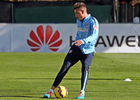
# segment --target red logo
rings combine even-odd
[[[97,26],[93,25],[93,27],[96,31],[97,30]]]
[[[30,39],[27,39],[27,42],[30,47],[33,52],[34,50],[34,52],[39,50],[44,47],[45,47],[46,50],[47,48],[52,51],[54,52],[58,50],[60,45],[62,44],[62,39],[59,39],[60,35],[59,31],[57,29],[53,35],[52,32],[53,34],[53,30],[51,26],[49,25],[46,26],[46,30],[44,31],[43,27],[41,24],[39,27],[38,25],[36,32],[38,33],[35,33],[32,29],[29,35]]]

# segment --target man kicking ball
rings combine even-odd
[[[82,65],[82,69],[81,84],[81,89],[80,93],[77,97],[77,99],[84,99],[85,95],[85,90],[88,79],[89,70],[89,66],[90,66],[94,55],[95,49],[95,45],[98,37],[99,27],[97,19],[93,17],[89,14],[87,13],[87,9],[85,4],[82,2],[77,2],[76,4],[75,2],[73,9],[74,9],[75,17],[77,17],[77,27],[78,31],[77,32],[75,41],[73,45],[70,49],[66,56],[63,64],[62,67],[56,77],[53,84],[52,85],[51,89],[43,96],[46,98],[50,98],[52,94],[54,89],[59,85],[63,78],[66,74],[70,68],[72,66],[78,62],[80,60]]]

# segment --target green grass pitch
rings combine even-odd
[[[0,100],[45,100],[47,99],[42,97],[50,88],[63,62],[66,53],[0,53]],[[92,64],[91,63],[89,74],[89,80],[87,85],[86,90],[85,100],[139,100],[140,98],[140,54],[132,53],[130,54],[126,53],[95,53]],[[68,90],[68,95],[65,99],[64,97],[63,100],[71,100],[76,98],[80,91],[81,64],[79,61],[78,63],[71,68],[68,73],[65,77],[60,85],[65,86]],[[127,78],[129,78],[133,81],[129,82],[126,82],[123,80]],[[59,100],[61,100],[56,98],[55,99],[54,93],[50,99]]]

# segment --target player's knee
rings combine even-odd
[[[63,65],[59,73],[59,75],[63,75],[62,76],[66,74],[69,69],[69,64],[67,63],[68,64],[63,64]]]

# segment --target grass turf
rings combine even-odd
[[[47,98],[43,98],[44,93],[46,93],[50,88],[54,80],[54,79],[63,63],[64,58],[66,54],[64,53],[0,53],[0,100],[44,100]],[[118,53],[112,54],[114,53],[96,53],[93,59],[93,61],[90,67],[89,76],[89,80],[86,89],[86,93],[85,100],[120,100],[139,100],[140,98],[139,92],[140,90],[140,84],[139,86],[140,80],[140,61],[139,63],[140,54],[131,53],[131,54]],[[78,63],[71,68],[60,85],[61,85],[65,86],[68,90],[69,94],[68,94],[67,98],[63,98],[63,100],[68,100],[75,99],[78,94],[79,94],[80,90],[81,65],[79,61]],[[129,78],[133,80],[130,82],[126,82],[122,81],[126,78]],[[53,99],[57,100],[53,94],[51,99]]]

